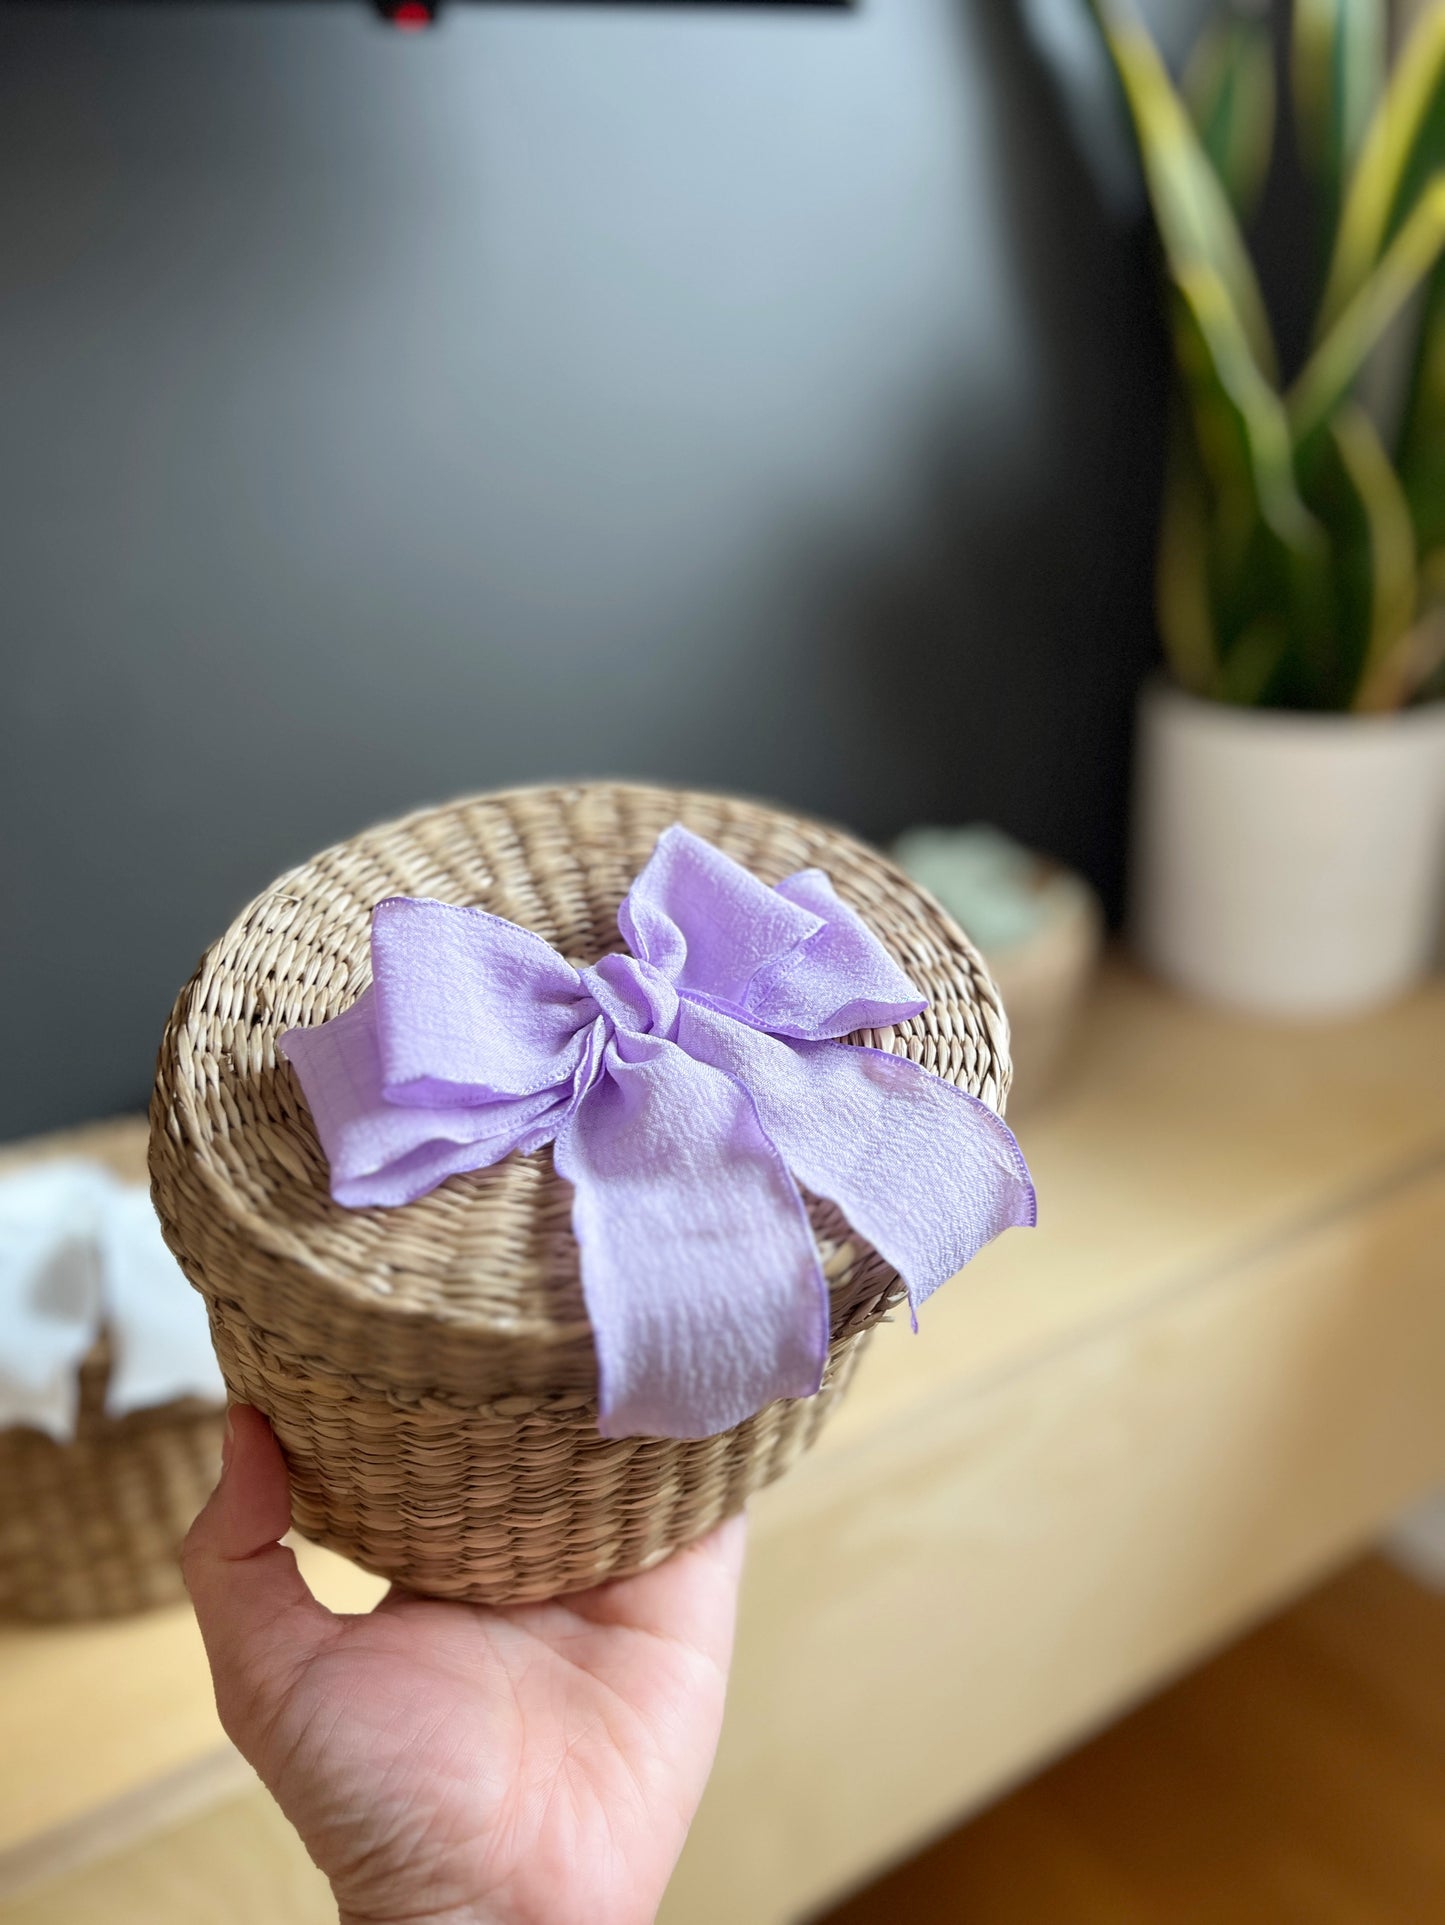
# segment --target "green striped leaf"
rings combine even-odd
[[[1412,517],[1420,554],[1434,558],[1430,571],[1440,577],[1440,595],[1445,598],[1445,265],[1436,265],[1426,298],[1404,412],[1398,452],[1398,468]]]
[[[1268,17],[1233,5],[1210,17],[1201,33],[1184,72],[1182,91],[1204,150],[1239,219],[1248,220],[1257,203],[1267,173],[1272,146],[1275,108],[1274,62]]]
[[[1225,290],[1211,270],[1199,266],[1174,275],[1175,352],[1184,383],[1193,446],[1207,495],[1204,535],[1193,535],[1204,548],[1215,692],[1222,699],[1251,701],[1268,698],[1321,706],[1319,691],[1330,685],[1333,673],[1331,580],[1325,535],[1298,489],[1287,416],[1281,398],[1257,368]],[[1187,548],[1169,557],[1195,570],[1200,565]],[[1172,633],[1188,647],[1192,631],[1175,620]],[[1160,601],[1171,583],[1161,554]],[[1178,539],[1188,528],[1188,522],[1169,531]],[[1197,649],[1198,616],[1190,617]]]
[[[1328,530],[1335,610],[1335,645],[1338,678],[1331,703],[1367,711],[1399,706],[1402,647],[1414,621],[1416,596],[1416,549],[1408,504],[1375,427],[1363,407],[1349,401],[1334,416],[1314,475],[1305,481],[1311,507]]]
[[[1220,661],[1211,601],[1210,568],[1211,522],[1210,497],[1188,423],[1178,419],[1171,434],[1160,521],[1156,574],[1156,611],[1166,656],[1176,680],[1186,689],[1201,696],[1216,698],[1220,695]]]
[[[1305,554],[1313,549],[1319,534],[1296,486],[1290,425],[1282,399],[1260,371],[1220,276],[1202,263],[1175,269],[1174,321],[1176,354],[1193,418],[1197,443],[1206,473],[1231,513],[1249,518],[1257,514],[1285,546]]]
[[[1265,306],[1239,227],[1224,189],[1151,38],[1124,0],[1092,0],[1131,114],[1156,223],[1174,274],[1206,269],[1216,279],[1233,311],[1248,352],[1262,373],[1274,375],[1275,354]]]
[[[1304,448],[1326,426],[1333,411],[1349,393],[1370,351],[1435,265],[1445,247],[1445,176],[1444,172],[1424,189],[1376,266],[1338,316],[1300,374],[1289,395],[1289,414],[1295,440]]]
[[[1296,123],[1301,147],[1319,188],[1326,234],[1334,236],[1346,187],[1362,147],[1384,85],[1387,19],[1383,0],[1293,0],[1291,74]]]
[[[1368,130],[1344,203],[1322,310],[1321,333],[1331,327],[1367,280],[1376,263],[1408,221],[1420,199],[1445,166],[1445,7],[1436,0],[1426,7],[1401,54],[1390,84]]]
[[[1283,615],[1263,615],[1249,623],[1231,647],[1222,663],[1219,688],[1219,699],[1241,706],[1258,706],[1277,679],[1288,654],[1290,643],[1290,631]]]

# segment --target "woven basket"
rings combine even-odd
[[[535,930],[578,967],[621,948],[616,910],[664,827],[679,820],[771,883],[804,866],[822,866],[932,1002],[928,1012],[898,1029],[856,1038],[901,1053],[1001,1107],[1008,1080],[1006,1024],[978,955],[936,905],[879,856],[830,828],[721,796],[600,784],[489,794],[375,829],[316,858],[261,895],[209,952],[176,1005],[162,1045],[152,1112],[152,1189],[169,1244],[207,1302],[217,1351],[232,1394],[267,1413],[287,1454],[298,1529],[418,1592],[497,1603],[560,1594],[646,1567],[710,1529],[798,1459],[842,1394],[871,1329],[901,1293],[896,1275],[824,1202],[808,1202],[832,1297],[832,1337],[824,1387],[815,1399],[777,1401],[729,1433],[698,1441],[601,1438],[596,1427],[596,1369],[570,1221],[571,1190],[553,1172],[550,1148],[451,1181],[401,1210],[345,1210],[329,1200],[326,1167],[298,1086],[274,1045],[281,1031],[338,1014],[368,982],[371,907],[398,893],[476,905]]]
[[[0,1429],[0,1608],[6,1615],[48,1620],[111,1617],[177,1601],[184,1595],[178,1560],[181,1539],[217,1480],[223,1410],[199,1399],[185,1399],[115,1418],[105,1412],[105,1396],[110,1370],[109,1346],[102,1336],[80,1367],[78,1420],[74,1440],[63,1444],[28,1426]],[[144,1176],[145,1127],[137,1118],[45,1138],[43,1146],[5,1154],[0,1167],[12,1171],[20,1162],[74,1155],[92,1157],[132,1181]]]

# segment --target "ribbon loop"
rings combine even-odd
[[[828,1292],[797,1182],[832,1201],[903,1277],[916,1307],[1003,1228],[1034,1222],[1034,1190],[1013,1134],[984,1104],[905,1058],[835,1040],[917,1015],[927,1002],[822,871],[803,871],[772,888],[677,824],[665,831],[618,913],[631,955],[611,954],[579,974],[536,935],[478,909],[400,898],[378,905],[372,928],[373,988],[320,1029],[288,1031],[279,1046],[298,1073],[330,1166],[333,1197],[348,1208],[409,1202],[449,1177],[555,1141],[556,1169],[572,1186],[583,1290],[597,1344],[602,1432],[697,1437],[731,1427],[774,1399],[818,1390],[829,1341]]]
[[[619,910],[619,930],[635,957],[661,970],[680,991],[690,991],[742,1006],[750,984],[759,970],[785,956],[820,929],[819,917],[767,886],[707,842],[676,824],[664,832]]]
[[[928,1005],[861,918],[839,898],[823,871],[807,869],[780,882],[776,893],[816,914],[820,928],[793,949],[764,966],[751,982],[745,1006],[749,1017],[760,1028],[781,1035],[811,1040],[843,1037],[859,1029],[884,1027],[919,1015]]]
[[[528,1096],[567,1083],[580,1062],[584,1031],[597,1013],[576,972],[540,936],[484,911],[422,899],[392,898],[374,908],[371,937],[377,1036],[383,1082],[390,1102],[424,1108],[456,1104],[470,1106],[497,1098]]]

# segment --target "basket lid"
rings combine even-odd
[[[620,948],[617,909],[665,828],[681,822],[772,885],[801,868],[821,867],[930,1001],[923,1016],[855,1039],[909,1058],[1000,1109],[1008,1082],[1007,1030],[996,994],[976,952],[937,904],[875,851],[825,825],[727,796],[614,783],[508,790],[473,797],[369,830],[288,873],[255,900],[207,953],[177,1002],[163,1040],[152,1107],[151,1168],[154,1199],[169,1243],[193,1283],[290,1347],[405,1395],[583,1393],[595,1389],[595,1359],[582,1298],[569,1188],[553,1170],[550,1147],[456,1177],[401,1209],[348,1209],[331,1200],[327,1166],[295,1075],[276,1048],[282,1033],[339,1015],[369,983],[371,910],[388,896],[425,896],[482,908],[536,932],[578,968]],[[898,1279],[825,1202],[808,1201],[838,1315],[886,1301]]]

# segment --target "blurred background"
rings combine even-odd
[[[375,818],[470,789],[580,774],[648,776],[757,793],[887,839],[913,821],[986,819],[1084,869],[1118,906],[1131,699],[1154,648],[1150,593],[1166,356],[1147,222],[1102,58],[1068,5],[905,0],[870,8],[454,6],[431,32],[401,33],[344,0],[335,4],[13,5],[0,10],[0,400],[7,667],[0,788],[10,926],[0,950],[7,1070],[0,1082],[0,1136],[14,1137],[140,1104],[169,1002],[207,941],[280,869]],[[1119,220],[1081,156],[1070,113],[1097,123],[1103,181],[1134,213]]]
[[[165,1016],[204,947],[279,871],[375,820],[476,788],[612,774],[757,795],[885,844],[975,935],[1014,1022],[1017,1127],[1039,1182],[1044,1227],[993,1249],[931,1315],[932,1375],[887,1332],[830,1444],[758,1512],[729,1738],[664,1917],[681,1924],[843,1919],[1365,1925],[1445,1918],[1445,1518],[1429,1497],[1445,1478],[1445,996],[1437,971],[1445,823],[1445,4],[1339,0],[860,0],[858,5],[364,4],[362,0],[8,0],[0,9],[0,1592],[1,1921],[324,1920],[330,1900],[221,1739],[172,1565],[177,1518],[208,1486],[219,1418],[203,1327],[161,1406],[190,1467],[134,1560],[105,1479],[138,1418],[116,1403],[104,1308],[41,1367],[22,1318],[82,1242],[95,1277],[143,1176],[143,1112]],[[371,1582],[320,1559],[314,1581],[355,1607]],[[928,1665],[893,1647],[912,1620],[932,1625]]]

